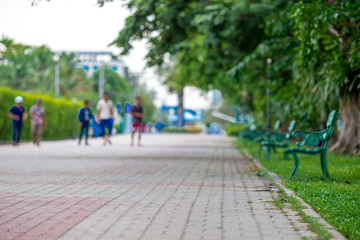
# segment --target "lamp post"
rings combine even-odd
[[[134,84],[134,97],[138,96],[139,94],[139,74],[137,74],[135,75]]]
[[[105,68],[105,64],[103,63],[101,63],[99,78],[99,100],[103,98],[104,94],[104,90],[105,80],[106,82],[105,77],[105,72],[104,74]]]
[[[131,74],[133,78],[132,79],[130,83],[134,88],[134,92],[133,93],[134,97],[138,96],[140,92],[139,91],[139,83],[140,77],[142,77],[143,72],[132,72]]]
[[[55,67],[55,77],[54,92],[55,98],[58,98],[60,94],[60,68],[59,57],[58,55],[54,55],[53,60],[56,62]]]
[[[271,93],[270,86],[270,67],[272,60],[271,58],[267,58],[267,88],[266,93],[267,97],[266,112],[266,127],[267,131],[270,131],[271,121],[270,104],[270,97]]]

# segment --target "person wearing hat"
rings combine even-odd
[[[12,134],[13,145],[15,146],[19,145],[20,140],[21,136],[23,121],[27,121],[26,120],[28,116],[26,112],[24,107],[22,106],[23,98],[20,96],[16,96],[15,101],[16,105],[12,106],[8,112],[7,114],[9,118],[13,119],[13,136]]]
[[[32,118],[31,123],[31,132],[33,140],[33,143],[39,146],[40,146],[40,142],[42,138],[43,132],[43,130],[46,130],[47,128],[46,114],[45,110],[42,106],[42,102],[40,98],[36,98],[36,104],[30,108],[30,114]]]

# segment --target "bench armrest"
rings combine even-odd
[[[324,135],[326,135],[326,130],[324,130],[316,132],[306,131],[302,130],[298,130],[292,133],[292,137],[295,138],[299,136],[301,136],[302,140],[302,142],[296,142],[296,146],[299,147],[306,145],[310,147],[314,147],[318,146],[320,142],[325,141]]]

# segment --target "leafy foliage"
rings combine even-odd
[[[54,84],[55,66],[57,64],[54,59],[55,53],[45,46],[35,47],[16,43],[11,39],[4,37],[0,42],[1,49],[0,52],[1,59],[0,70],[0,83],[4,86],[8,86],[15,89],[22,90],[30,90],[47,94],[53,95]],[[87,83],[86,75],[84,71],[76,67],[77,61],[74,53],[62,53],[59,58],[60,72],[60,94],[64,96],[69,95]]]
[[[132,41],[146,39],[148,43],[147,61],[149,66],[171,66],[167,83],[196,86],[204,90],[215,88],[220,90],[230,103],[247,105],[246,109],[253,113],[258,122],[264,123],[266,103],[270,102],[273,121],[279,119],[285,122],[295,119],[302,119],[300,127],[317,129],[324,123],[329,112],[334,109],[358,109],[360,105],[360,59],[359,50],[360,35],[359,26],[360,18],[358,12],[360,5],[358,1],[347,0],[343,1],[337,0],[294,1],[276,0],[270,2],[266,0],[227,0],[173,1],[151,0],[129,0],[127,6],[133,13],[126,21],[126,25],[120,32],[118,37],[113,43],[121,48],[123,54],[127,54],[132,47]],[[354,110],[342,111],[346,135],[358,132],[356,142],[360,143],[360,126],[351,126],[351,122],[356,122]],[[266,81],[267,75],[266,61],[269,57],[273,60],[269,68],[271,83],[269,87]],[[344,144],[343,153],[354,147],[349,143]],[[266,88],[271,89],[271,97],[266,97]],[[358,107],[346,106],[346,102],[352,102]]]
[[[352,95],[359,95],[360,91],[360,60],[359,47],[360,35],[359,26],[360,18],[359,14],[360,2],[347,0],[345,1],[307,1],[295,4],[291,11],[291,16],[295,21],[296,36],[300,43],[298,51],[299,78],[303,79],[304,89],[310,89],[316,99],[320,102],[324,102],[335,107],[338,105],[339,99],[343,99],[344,94],[349,97]]]
[[[157,0],[152,1],[129,1],[127,6],[135,13],[127,19],[125,27],[113,43],[122,48],[122,53],[126,55],[132,47],[131,43],[135,40],[142,39],[147,39],[149,44],[148,65],[164,66],[166,60],[176,63],[169,65],[174,69],[168,73],[167,85],[192,85],[205,90],[215,88],[221,90],[224,96],[234,103],[243,102],[244,95],[249,96],[249,108],[255,105],[255,109],[261,119],[264,110],[266,83],[265,62],[268,57],[273,57],[274,61],[272,68],[272,86],[273,92],[276,97],[272,98],[275,107],[274,113],[280,115],[285,119],[295,104],[290,105],[288,100],[293,96],[288,88],[297,89],[293,81],[292,67],[296,56],[295,49],[299,42],[292,37],[293,32],[292,27],[294,23],[286,13],[290,10],[291,4],[286,1],[275,1],[275,4],[269,4],[265,1],[171,1],[165,2]],[[276,109],[287,109],[286,113],[280,111]],[[281,97],[283,93],[287,93],[287,98]],[[280,16],[283,21],[276,21]]]
[[[48,80],[53,76],[53,70],[47,66],[53,66],[54,64],[53,58],[54,54],[50,49],[45,46],[37,47],[33,47],[16,43],[12,40],[8,38],[3,38],[0,42],[1,49],[0,51],[1,61],[4,63],[0,65],[0,79],[2,85],[6,85],[18,89],[24,90],[41,86],[41,90],[45,92],[53,88]]]

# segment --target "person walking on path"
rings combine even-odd
[[[107,142],[111,145],[110,137],[112,132],[113,123],[114,107],[113,103],[109,98],[109,97],[108,93],[104,93],[104,95],[103,99],[99,100],[97,107],[98,113],[97,111],[96,120],[99,125],[100,123],[100,136],[103,137],[104,141],[103,145],[105,146]],[[105,135],[105,126],[108,130],[108,136]]]
[[[23,99],[20,95],[15,98],[16,105],[12,106],[8,112],[7,115],[9,118],[13,119],[12,124],[13,122],[13,133],[12,137],[13,143],[14,146],[18,146],[21,138],[21,134],[24,120],[25,122],[28,116],[25,110],[25,109],[22,105]]]
[[[135,102],[135,103],[132,107],[130,113],[133,117],[132,129],[131,142],[131,146],[135,145],[134,144],[134,136],[137,131],[138,133],[138,145],[140,148],[141,144],[141,139],[142,125],[143,110],[141,104],[141,98],[138,96],[137,95]]]
[[[44,108],[42,106],[42,100],[39,98],[36,99],[36,104],[30,108],[30,114],[32,118],[31,123],[31,133],[33,141],[33,144],[40,146],[40,142],[42,138],[43,134],[43,131],[47,129],[46,113]]]
[[[85,134],[85,145],[89,145],[88,142],[88,135],[89,125],[91,121],[92,117],[92,113],[90,108],[89,107],[90,103],[89,100],[85,100],[84,105],[85,106],[80,109],[78,119],[79,117],[79,122],[81,129],[79,137],[79,145],[81,145],[82,136]]]

